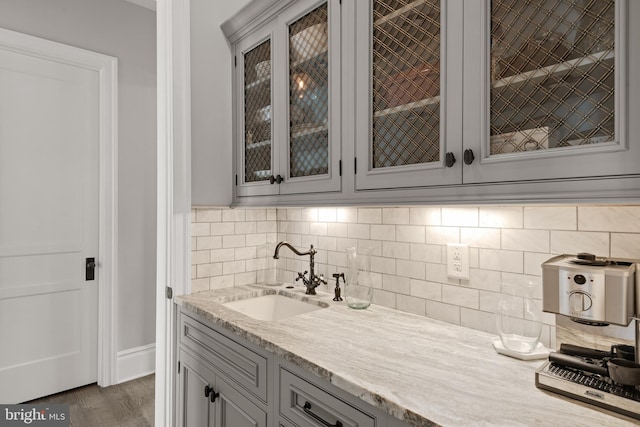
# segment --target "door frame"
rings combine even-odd
[[[117,359],[116,334],[117,330],[115,322],[117,317],[116,297],[117,265],[117,152],[118,144],[117,119],[118,115],[117,98],[117,58],[17,32],[0,28],[0,48],[18,53],[82,68],[98,72],[99,78],[99,221],[98,268],[96,272],[99,286],[98,295],[98,341],[97,384],[104,387],[118,383],[116,364]]]

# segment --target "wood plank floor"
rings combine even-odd
[[[154,374],[144,377],[113,386],[101,388],[94,384],[82,387],[28,402],[34,404],[48,403],[53,404],[70,404],[70,427],[150,427],[154,425],[154,401],[155,379]]]

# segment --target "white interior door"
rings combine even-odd
[[[92,282],[85,280],[85,258],[98,256],[99,210],[99,73],[95,71],[0,48],[0,403],[18,403],[97,381],[98,274]]]

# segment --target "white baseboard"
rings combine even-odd
[[[151,374],[155,372],[155,343],[121,351],[117,353],[117,384],[121,383]]]

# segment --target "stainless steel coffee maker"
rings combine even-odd
[[[635,321],[635,346],[622,344],[612,345],[610,351],[586,348],[563,343],[557,352],[550,353],[549,360],[536,371],[536,387],[548,390],[629,416],[640,419],[640,351],[640,322],[637,317],[640,306],[640,276],[637,272],[639,260],[602,258],[585,252],[575,255],[561,255],[553,257],[542,264],[543,302],[543,311],[566,316],[578,323],[596,326],[617,325],[626,326]]]

